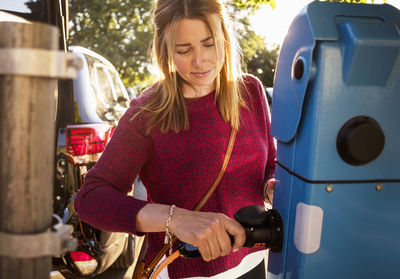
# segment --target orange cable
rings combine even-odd
[[[85,240],[87,240],[87,239],[84,232],[82,224],[80,219],[78,217],[78,220],[82,234]]]
[[[180,252],[181,251],[177,250],[175,252],[166,258],[154,272],[151,276],[150,279],[156,279],[161,272],[165,267],[171,263],[180,256]]]

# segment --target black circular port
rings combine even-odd
[[[348,164],[356,166],[364,165],[372,161],[380,155],[384,147],[385,141],[385,136],[378,122],[372,118],[365,116],[357,116],[347,121],[341,128],[337,136],[337,150],[341,158]]]
[[[304,73],[304,62],[302,58],[298,58],[294,66],[294,75],[297,80],[300,80],[302,77]]]

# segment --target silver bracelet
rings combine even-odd
[[[167,219],[166,224],[165,235],[164,244],[168,244],[169,242],[170,247],[169,251],[169,255],[173,254],[172,253],[172,238],[173,234],[171,232],[170,234],[169,227],[170,223],[173,213],[175,206],[176,205],[171,205],[169,212],[169,215]]]

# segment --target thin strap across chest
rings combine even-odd
[[[222,165],[219,173],[217,177],[214,182],[198,203],[193,210],[196,211],[200,211],[204,206],[207,202],[216,189],[220,182],[227,167],[233,148],[235,141],[237,130],[232,128],[230,135],[228,144]],[[155,267],[164,255],[169,249],[170,245],[166,243],[153,259],[148,266],[144,269],[143,274],[144,278],[149,278]],[[173,244],[177,242],[177,238],[174,235],[171,240]]]

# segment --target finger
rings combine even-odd
[[[211,236],[208,240],[208,243],[211,255],[211,258],[212,260],[218,258],[222,253],[220,245],[218,239],[217,235],[213,235],[215,236]]]
[[[200,251],[201,256],[204,261],[208,262],[212,259],[211,254],[210,245],[209,247],[208,242],[206,242],[204,243],[198,247],[199,253]]]
[[[238,249],[244,245],[245,241],[245,229],[236,221],[232,219],[230,219],[229,222],[225,222],[226,226],[225,228],[228,233],[233,236],[235,240],[233,245],[232,248],[234,250]]]
[[[264,189],[264,197],[265,201],[271,204],[272,204],[273,198],[274,188],[275,182],[275,178],[272,178],[268,180],[265,188]]]
[[[222,252],[222,249],[221,244],[219,239],[221,235],[226,235],[226,232],[223,223],[225,220],[225,215],[221,214],[222,215],[218,214],[213,216],[213,220],[210,225],[207,238],[209,246],[210,246],[211,255],[212,259],[216,259],[217,257],[221,256]]]
[[[244,244],[246,239],[245,234],[244,232],[243,234],[239,234],[235,235],[234,236],[235,241],[232,247],[233,252],[234,251],[242,247],[243,247]]]
[[[222,234],[218,234],[218,241],[220,248],[221,252],[221,256],[224,256],[230,253],[232,249],[232,246],[231,241],[229,237],[228,233],[220,233]]]
[[[275,183],[275,179],[271,179],[268,183],[267,193],[270,201],[272,202],[273,201],[274,189]]]
[[[270,178],[272,179],[269,179],[267,183],[267,187],[272,189],[273,190],[274,189],[275,181],[276,181],[275,178]]]

